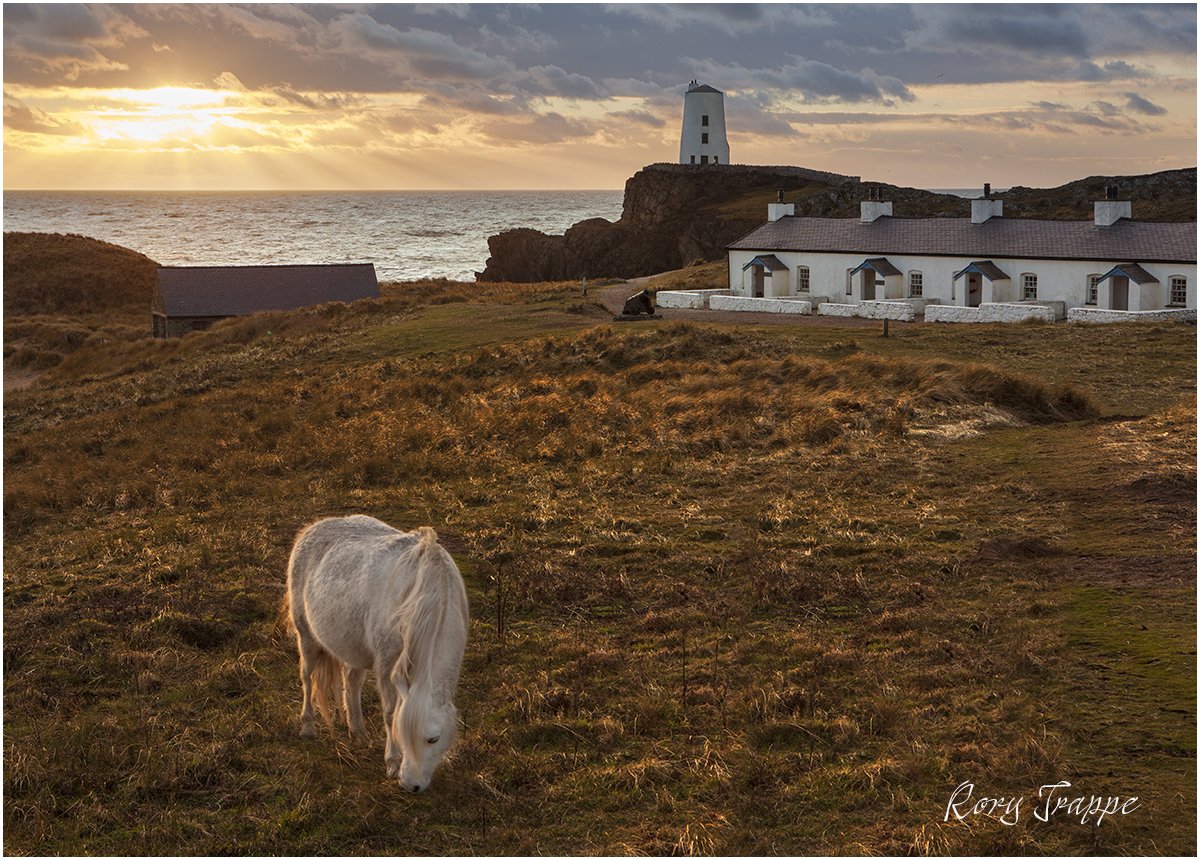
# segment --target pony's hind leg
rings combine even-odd
[[[366,669],[344,668],[344,705],[351,739],[359,744],[365,744],[367,740],[365,727],[362,714],[361,695],[366,676]]]
[[[299,668],[301,679],[303,698],[300,736],[306,738],[315,737],[314,675],[321,652],[320,646],[309,636],[298,630],[297,637],[299,656]]]

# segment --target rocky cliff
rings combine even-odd
[[[681,268],[694,261],[721,259],[727,245],[765,222],[767,206],[782,189],[798,215],[822,217],[855,217],[867,185],[881,190],[883,199],[892,201],[897,217],[968,217],[970,202],[954,196],[879,183],[862,183],[859,178],[796,167],[654,164],[643,168],[626,182],[622,215],[615,223],[599,218],[580,221],[560,236],[522,227],[489,237],[490,258],[477,280],[522,282],[611,276],[629,278]],[[1134,200],[1134,218],[1151,220],[1195,220],[1196,170],[1192,168],[1136,177],[1092,177],[1049,190],[1018,188],[996,195],[1006,201],[1005,216],[1080,219],[1092,218],[1092,201],[1103,198],[1105,185],[1118,184],[1121,198]]]

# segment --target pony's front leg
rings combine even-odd
[[[366,669],[354,669],[346,667],[344,671],[344,704],[351,740],[361,745],[367,742],[366,730],[363,719],[361,703],[361,694],[366,675]]]
[[[395,738],[393,729],[395,716],[400,703],[400,698],[396,689],[390,682],[387,674],[379,674],[379,684],[385,731],[386,744],[385,749],[385,761],[388,778],[398,778],[401,768],[402,752]]]

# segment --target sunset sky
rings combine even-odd
[[[1052,185],[1089,175],[1142,173],[1196,164],[1196,8],[1189,5],[731,5],[29,5],[4,4],[4,189],[530,189],[619,188],[641,165],[677,159],[683,91],[692,77],[724,90],[733,162],[800,165],[917,187]]]

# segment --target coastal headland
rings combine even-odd
[[[490,256],[482,272],[476,272],[477,280],[526,282],[589,277],[638,277],[678,269],[695,262],[724,258],[725,246],[764,222],[766,207],[782,189],[798,215],[822,217],[855,217],[866,186],[880,189],[885,199],[893,201],[898,217],[962,217],[970,214],[969,202],[959,197],[804,168],[736,165],[705,166],[662,163],[645,166],[626,182],[622,215],[615,223],[599,218],[579,222],[558,236],[527,228],[509,230],[488,238]],[[1092,201],[1102,198],[1106,185],[1118,184],[1124,199],[1131,199],[1140,220],[1194,221],[1196,208],[1196,169],[1190,168],[1137,176],[1093,176],[1050,189],[1018,187],[993,195],[1004,201],[1006,216],[1073,220],[1090,218]]]

